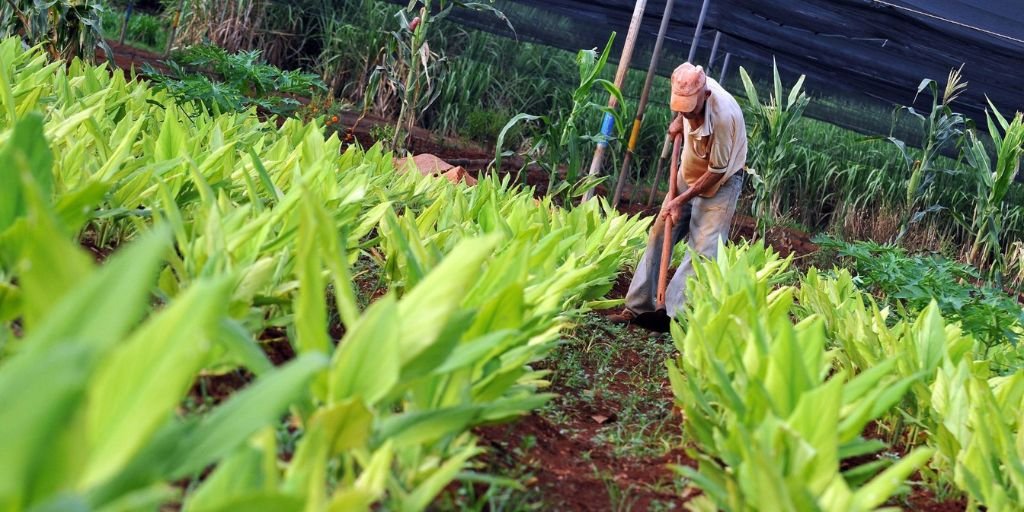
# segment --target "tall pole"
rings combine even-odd
[[[628,31],[622,54],[618,64],[614,85],[617,88],[621,89],[627,72],[646,6],[646,0],[637,0]],[[614,126],[614,120],[610,113],[606,113],[603,119],[601,130],[602,137],[597,144],[589,171],[590,176],[596,176],[600,173],[608,143],[608,139],[612,134]],[[617,105],[617,98],[612,94],[608,103],[608,107],[613,110]],[[583,201],[590,200],[594,194],[593,187],[584,194]]]
[[[620,202],[624,185],[628,175],[641,128],[652,85],[655,77],[665,36],[667,31],[673,8],[674,0],[667,0],[661,22],[642,93],[634,121],[625,156],[622,164],[612,202],[613,207],[617,207]]]
[[[731,53],[727,52],[724,61],[718,81],[721,85],[724,81],[729,64]]]
[[[168,56],[174,42],[184,7],[185,0],[180,0],[177,11],[173,20],[170,32],[164,54],[164,57]]]
[[[135,2],[133,1],[128,4],[123,21],[119,38],[118,42],[123,45],[125,41],[129,23],[131,17]]]
[[[715,37],[712,48],[710,57],[707,63],[707,70],[712,72],[714,63],[718,49],[721,37],[721,31],[716,31]]]
[[[654,201],[654,197],[660,182],[662,172],[665,160],[669,157],[669,153],[672,143],[672,137],[666,134],[658,164],[655,178],[647,202],[647,207],[651,207]],[[704,0],[700,11],[688,57],[688,61],[692,63],[695,57],[700,35],[702,30],[710,0]],[[716,42],[712,52],[714,54],[717,47],[718,37],[716,34]],[[728,60],[728,55],[727,53],[726,64]]]
[[[655,177],[651,187],[646,205],[649,209],[653,205],[655,196],[659,186],[664,166],[665,160],[669,157],[672,146],[673,138],[667,132],[665,138],[658,163]]]
[[[694,35],[689,52],[687,61],[692,63],[694,61],[698,44],[702,30],[710,0],[704,0],[695,29]]]

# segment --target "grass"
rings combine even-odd
[[[603,489],[605,496],[593,495],[592,506],[604,510],[675,510],[678,504],[658,496],[685,496],[686,481],[678,478],[641,482],[621,478],[628,464],[659,466],[664,456],[683,445],[678,415],[673,414],[664,362],[675,352],[669,336],[612,324],[596,313],[585,315],[576,327],[566,333],[560,347],[543,363],[550,372],[551,390],[559,395],[536,413],[568,439],[577,440],[592,448],[571,452],[573,462],[565,467],[589,468],[585,479],[596,489]],[[525,427],[512,423],[498,427],[501,447],[490,450],[483,463],[457,485],[449,488],[435,505],[438,510],[501,510],[516,511],[549,510],[560,505],[566,491],[537,485],[539,473],[547,469],[535,450],[552,448],[539,443],[551,443],[551,439],[540,440]],[[475,472],[502,475],[498,481],[480,482]],[[594,417],[601,413],[609,417],[600,424]],[[520,486],[510,484],[506,479],[521,482]]]

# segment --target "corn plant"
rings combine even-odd
[[[975,237],[967,260],[978,267],[989,266],[996,282],[1001,282],[1004,267],[1002,242],[1004,218],[1004,199],[1020,167],[1021,156],[1024,151],[1024,114],[1018,113],[1008,122],[990,102],[991,113],[986,112],[989,131],[996,149],[996,160],[993,166],[987,149],[973,130],[968,130],[965,154],[975,177],[977,204],[975,208],[971,228]]]
[[[941,206],[937,204],[929,204],[934,194],[931,189],[937,174],[949,170],[941,168],[940,152],[945,148],[957,144],[963,134],[965,123],[963,115],[953,111],[951,105],[967,86],[962,80],[959,70],[951,70],[945,87],[940,95],[937,81],[925,78],[919,85],[915,99],[927,88],[932,94],[932,102],[927,114],[918,111],[912,107],[900,107],[895,112],[906,111],[921,120],[924,126],[924,136],[920,145],[922,149],[918,153],[908,149],[907,144],[891,135],[885,138],[900,150],[906,176],[906,194],[903,200],[905,212],[894,240],[898,241],[904,237],[913,224],[917,223],[928,213],[940,210]]]
[[[586,162],[590,155],[588,142],[595,142],[605,137],[585,135],[581,127],[585,125],[595,126],[596,121],[586,116],[609,115],[614,123],[613,138],[620,138],[625,130],[623,121],[627,105],[618,88],[610,80],[599,78],[607,63],[615,37],[613,32],[601,54],[596,53],[596,49],[578,51],[576,61],[580,75],[580,80],[571,97],[572,105],[568,111],[559,111],[557,115],[539,116],[520,114],[512,118],[502,131],[496,151],[496,163],[500,166],[501,146],[505,135],[517,122],[539,120],[542,126],[536,136],[536,141],[528,152],[532,161],[540,164],[549,174],[545,195],[565,200],[581,196],[605,179],[586,176]],[[595,88],[599,88],[618,98],[616,110],[594,103],[592,97]]]
[[[745,69],[741,67],[740,71],[748,101],[748,110],[752,114],[751,155],[748,172],[752,175],[755,192],[753,211],[762,237],[767,227],[766,220],[780,215],[779,199],[784,193],[780,185],[797,167],[791,159],[792,154],[790,147],[795,141],[792,134],[794,126],[811,99],[801,89],[805,78],[802,74],[785,97],[777,66],[773,59],[773,91],[766,104],[761,103],[754,85]]]
[[[0,39],[18,35],[31,45],[42,44],[52,58],[70,60],[77,57],[92,62],[97,49],[102,49],[108,60],[113,59],[113,52],[105,41],[101,32],[100,16],[103,10],[102,4],[96,0],[76,1],[61,0],[48,2],[40,2],[32,0],[9,0],[0,5]]]
[[[1024,242],[1017,241],[1010,245],[1006,251],[1004,258],[1007,263],[1008,274],[1008,281],[1019,291],[1024,284]]]

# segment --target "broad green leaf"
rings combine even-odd
[[[53,444],[65,429],[76,426],[72,419],[79,412],[86,384],[96,360],[95,350],[85,343],[67,342],[46,350],[26,352],[4,362],[0,368],[0,403],[5,404],[0,410],[0,452],[5,463],[0,464],[0,510],[22,510],[28,508],[28,492],[31,485],[40,485],[39,480],[65,477],[66,467],[46,467],[45,462],[60,454],[61,446]],[[74,457],[60,458],[60,462],[73,468],[82,462]],[[69,487],[71,482],[52,482],[51,487]]]
[[[382,419],[375,429],[375,437],[380,445],[389,440],[397,449],[413,446],[427,444],[447,436],[455,435],[463,431],[480,414],[480,406],[463,405],[449,408],[398,414]]]
[[[18,265],[22,291],[25,329],[30,332],[40,325],[49,312],[72,290],[92,273],[91,259],[75,244],[63,234],[34,181],[27,181],[22,184],[28,216],[25,220],[26,235],[22,243],[22,254]]]
[[[233,512],[237,511],[260,512],[298,511],[304,509],[306,503],[303,497],[283,493],[276,491],[260,491],[246,494],[219,502],[210,507],[196,508],[196,512]]]
[[[225,313],[231,280],[222,278],[216,281],[196,283],[184,294],[147,322],[116,348],[97,370],[88,390],[89,408],[87,418],[90,461],[82,477],[82,487],[90,487],[110,477],[135,454],[164,421],[173,416],[176,407],[195,379],[210,349],[210,332],[214,330]]]
[[[434,372],[447,358],[457,351],[463,335],[474,321],[474,315],[475,311],[467,309],[460,309],[453,313],[437,337],[436,341],[403,366],[400,381],[405,382],[413,382],[421,377]]]
[[[35,184],[43,201],[49,203],[53,190],[53,156],[43,133],[43,120],[39,114],[31,114],[15,124],[13,134],[0,151],[0,188],[0,232],[6,230],[16,218],[26,213],[23,183],[29,180]]]
[[[453,251],[414,288],[405,295],[399,305],[398,315],[401,320],[400,353],[403,364],[413,359],[435,341],[451,315],[459,305],[464,294],[471,286],[480,270],[480,266],[490,255],[498,243],[498,239],[494,237],[464,240]]]
[[[872,510],[881,505],[898,491],[907,477],[928,461],[935,451],[928,448],[916,448],[902,459],[888,468],[854,493],[854,503],[857,510]]]
[[[516,335],[516,331],[510,329],[493,332],[462,344],[444,361],[433,369],[432,374],[437,375],[444,375],[466,367],[486,362],[486,356],[495,348]]]
[[[301,213],[296,254],[296,275],[300,285],[295,300],[295,323],[297,339],[294,344],[298,353],[315,352],[330,354],[331,344],[328,337],[327,312],[322,256],[318,246],[316,220],[309,208],[304,208]]]
[[[468,460],[482,451],[470,446],[463,449],[458,453],[447,460],[428,477],[416,487],[414,491],[402,501],[401,511],[406,512],[412,512],[425,510],[442,490],[463,468]]]
[[[803,476],[803,482],[812,493],[819,494],[825,490],[839,463],[838,425],[844,375],[840,373],[821,386],[802,394],[788,423],[813,450],[813,461],[809,461]]]
[[[388,394],[399,381],[401,351],[399,337],[406,318],[402,316],[393,296],[389,294],[375,302],[349,330],[341,341],[332,358],[328,378],[328,397],[331,402],[338,402],[353,397],[359,397],[372,405]]]
[[[255,431],[278,420],[280,415],[289,405],[297,402],[305,396],[310,379],[326,366],[327,361],[324,355],[312,353],[302,356],[264,376],[206,416],[181,439],[174,457],[167,464],[171,477],[178,478],[199,470],[229,453]]]
[[[258,377],[272,370],[273,366],[267,357],[243,326],[231,319],[223,318],[220,322],[213,339],[225,350],[224,358],[234,364],[243,366]],[[224,361],[214,361],[215,363]]]
[[[267,426],[262,433],[255,435],[249,443],[241,447],[233,454],[221,462],[209,477],[193,492],[188,495],[183,508],[184,512],[201,512],[209,510],[219,510],[236,501],[250,496],[271,493],[277,490],[279,479],[277,464],[277,452],[273,429]]]
[[[310,421],[311,428],[321,425],[327,435],[329,454],[340,454],[354,449],[363,448],[369,440],[373,416],[360,399],[351,399],[328,406],[320,408]]]
[[[27,336],[24,342],[26,346],[43,350],[71,337],[82,340],[102,351],[123,338],[148,309],[148,293],[156,278],[158,265],[167,247],[167,232],[162,229],[156,229],[115,253],[100,269],[72,290],[56,305],[51,309],[46,321]]]

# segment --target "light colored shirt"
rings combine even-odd
[[[721,178],[704,193],[701,197],[712,197],[727,179],[745,167],[748,145],[742,110],[736,100],[716,81],[708,77],[707,86],[711,93],[707,100],[704,116],[704,122],[694,130],[684,130],[684,138],[681,162],[679,171],[681,180],[691,186],[706,172],[721,174]]]

